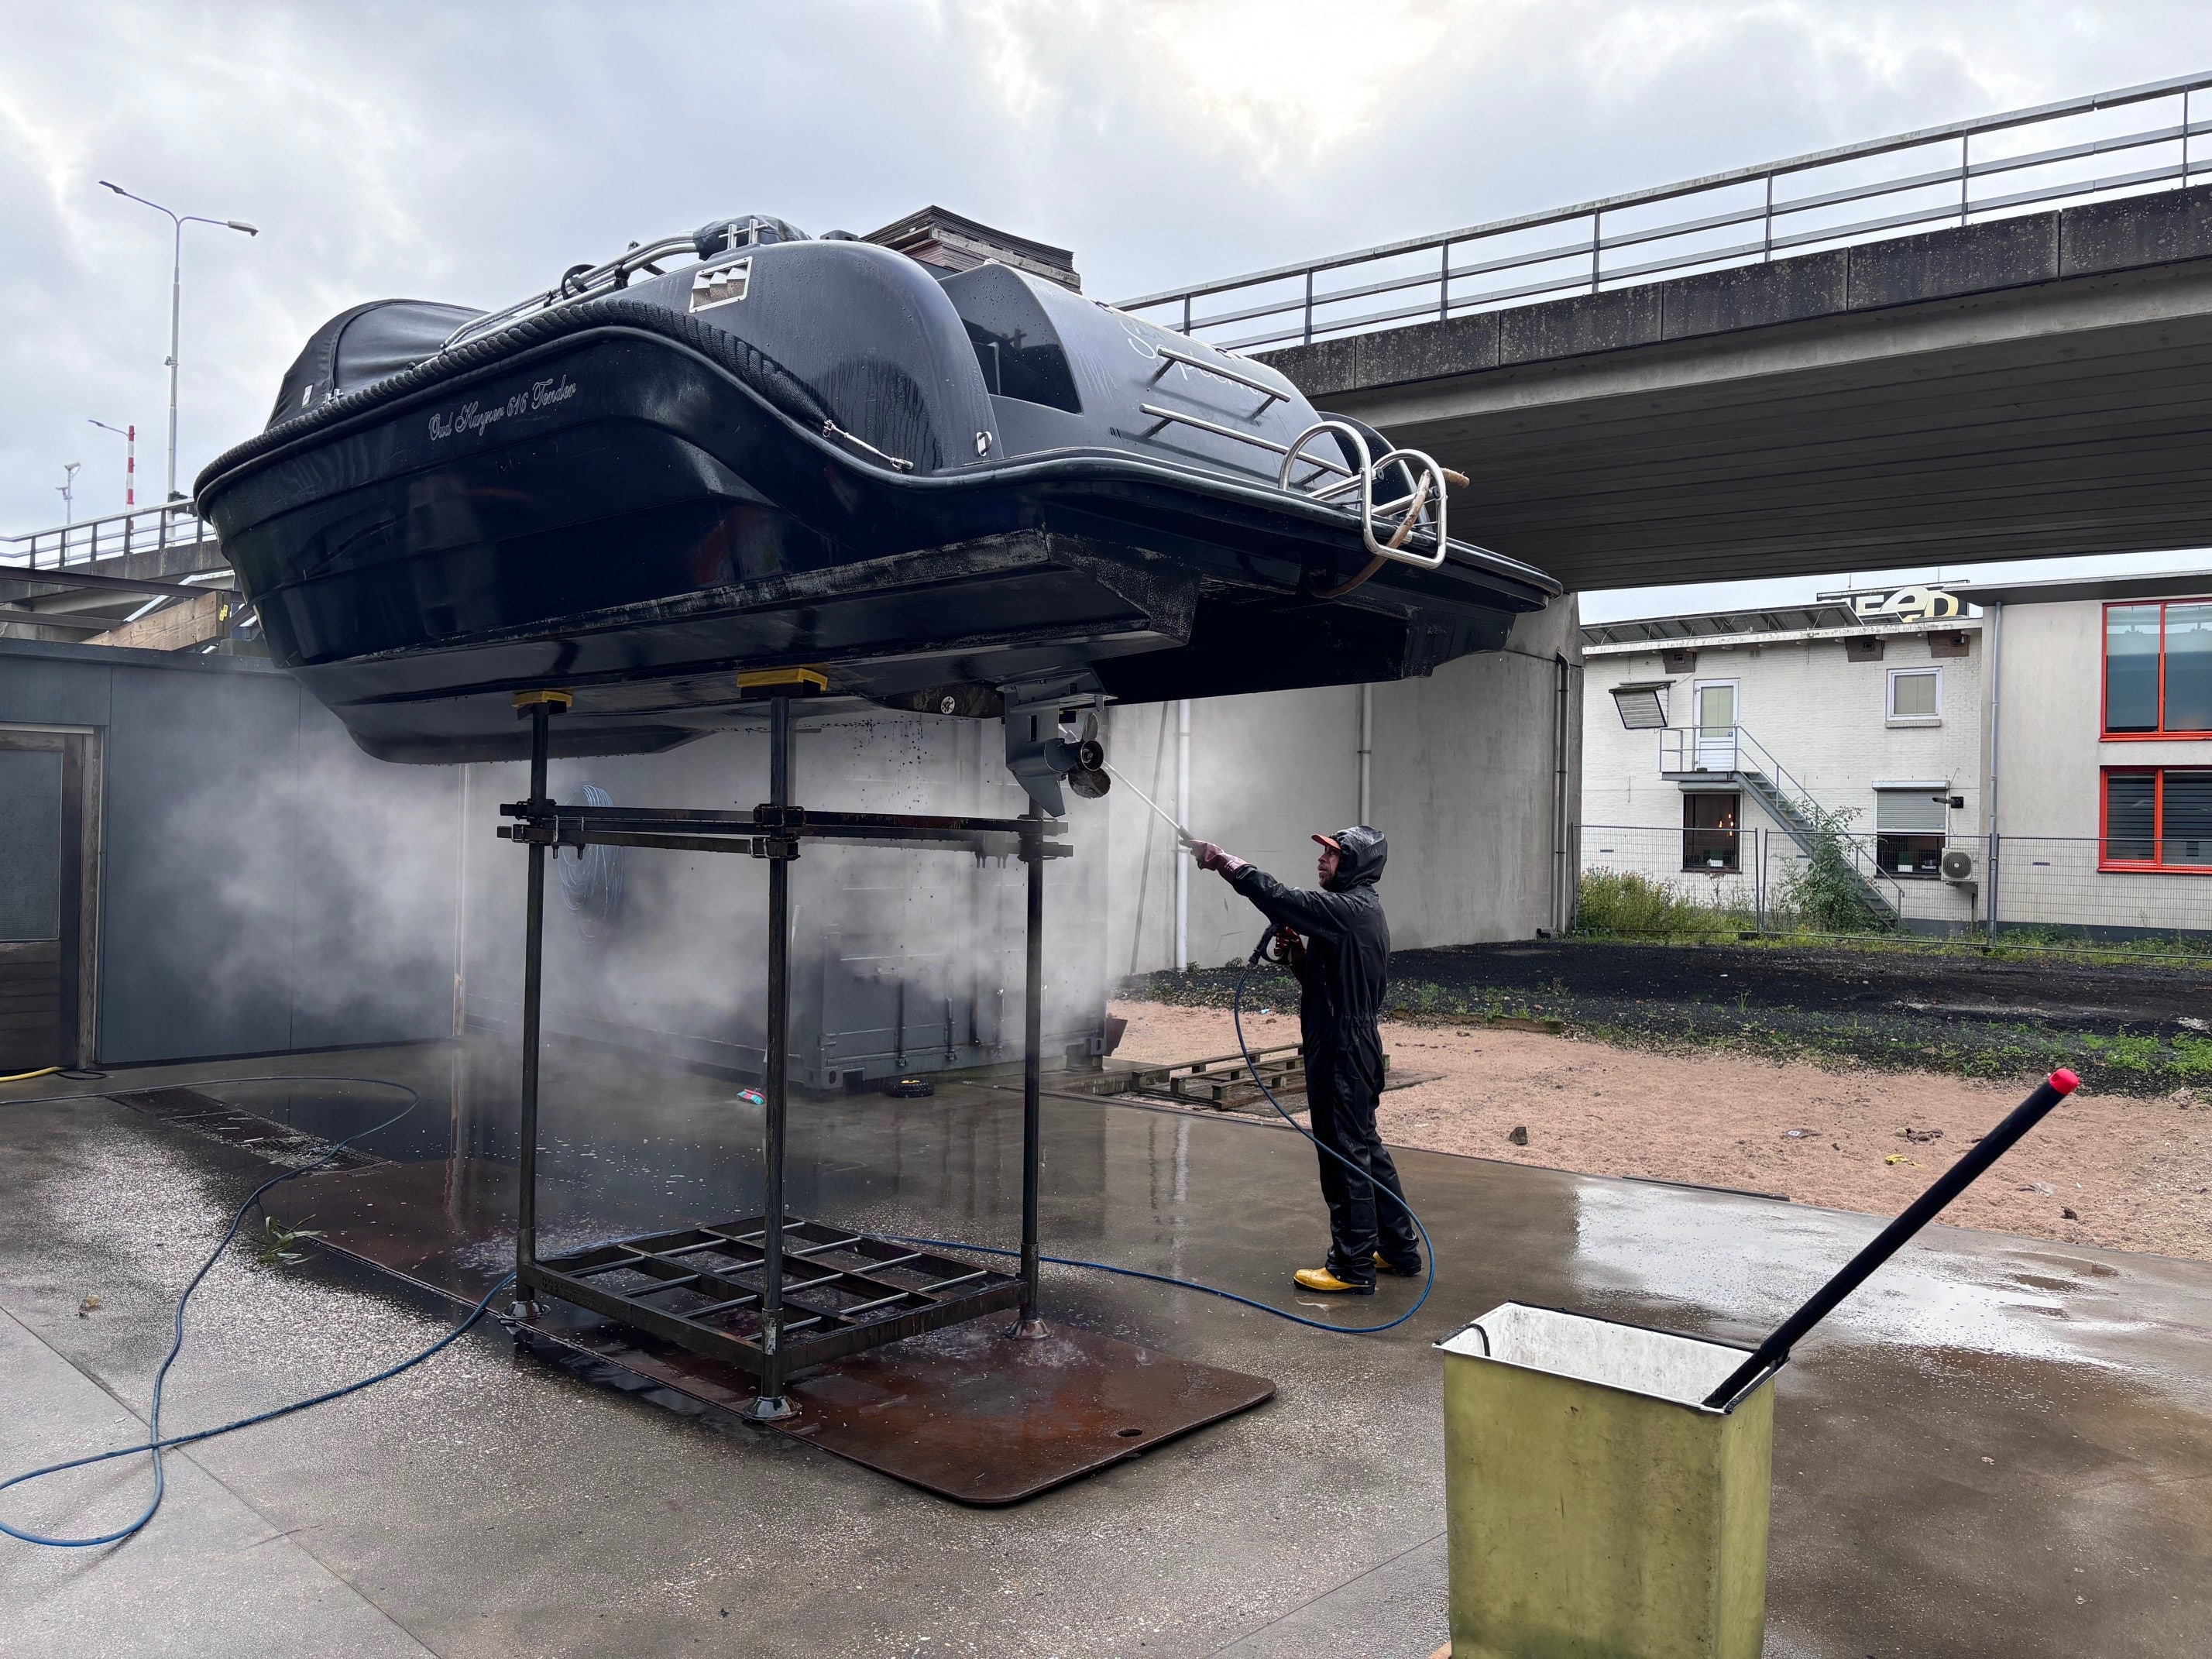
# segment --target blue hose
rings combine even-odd
[[[167,1493],[162,1451],[218,1437],[305,1410],[368,1389],[418,1365],[459,1339],[483,1316],[493,1299],[514,1279],[511,1271],[492,1286],[459,1323],[428,1346],[364,1379],[207,1429],[164,1438],[159,1428],[166,1379],[185,1342],[186,1305],[247,1217],[270,1188],[320,1167],[353,1142],[398,1123],[420,1104],[420,1097],[408,1086],[382,1079],[281,1076],[208,1080],[215,1084],[256,1082],[344,1082],[397,1090],[407,1095],[409,1103],[391,1119],[336,1143],[316,1161],[266,1181],[241,1204],[217,1244],[196,1272],[174,1307],[173,1342],[154,1379],[147,1442],[36,1468],[0,1481],[0,1492],[49,1475],[125,1456],[147,1454],[153,1458],[155,1488],[146,1508],[127,1525],[106,1534],[84,1538],[52,1538],[0,1523],[0,1534],[32,1544],[62,1548],[94,1547],[129,1539],[153,1521]],[[1191,1290],[1233,1302],[1297,1325],[1340,1334],[1370,1334],[1388,1331],[1415,1316],[1434,1290],[1434,1245],[1413,1207],[1336,1150],[1322,1143],[1279,1103],[1254,1063],[1242,1026],[1242,1001],[1249,972],[1260,959],[1270,936],[1266,934],[1239,972],[1231,1006],[1238,1048],[1264,1097],[1291,1127],[1352,1174],[1402,1206],[1421,1237],[1426,1273],[1421,1294],[1409,1309],[1385,1322],[1351,1327],[1309,1318],[1231,1291],[1165,1274],[1083,1259],[1042,1255],[1042,1261]],[[960,1241],[883,1234],[895,1242],[1006,1257],[1019,1256],[1018,1250]]]
[[[31,1544],[63,1548],[94,1547],[127,1540],[148,1525],[160,1508],[167,1490],[162,1452],[274,1419],[361,1391],[411,1369],[455,1341],[483,1316],[493,1298],[514,1279],[511,1273],[493,1286],[460,1323],[428,1347],[368,1377],[214,1427],[165,1438],[160,1430],[166,1377],[185,1344],[186,1305],[251,1212],[270,1188],[319,1168],[355,1141],[399,1122],[420,1103],[420,1096],[406,1085],[380,1079],[289,1076],[211,1079],[212,1084],[256,1082],[340,1082],[398,1091],[407,1096],[407,1104],[394,1116],[337,1143],[313,1162],[264,1182],[240,1206],[216,1246],[199,1267],[174,1305],[173,1343],[157,1371],[152,1391],[147,1442],[31,1470],[0,1482],[0,1492],[58,1473],[131,1455],[148,1453],[153,1458],[154,1491],[146,1508],[125,1527],[94,1537],[53,1538],[0,1523],[0,1534]]]
[[[1040,1260],[1057,1265],[1106,1273],[1194,1291],[1229,1300],[1302,1326],[1341,1334],[1369,1334],[1384,1332],[1407,1322],[1419,1311],[1433,1290],[1435,1273],[1433,1245],[1419,1217],[1404,1200],[1373,1181],[1369,1172],[1320,1141],[1277,1100],[1253,1061],[1241,1024],[1242,1001],[1249,974],[1261,958],[1273,932],[1272,926],[1239,971],[1232,1003],[1232,1017],[1240,1052],[1265,1098],[1291,1127],[1314,1145],[1323,1155],[1335,1159],[1358,1179],[1369,1181],[1376,1194],[1400,1204],[1422,1238],[1426,1276],[1420,1295],[1410,1308],[1389,1321],[1373,1325],[1346,1326],[1312,1319],[1241,1294],[1193,1280],[1098,1261],[1040,1255]],[[950,1248],[1000,1256],[1018,1257],[1020,1251],[950,1240],[884,1235],[892,1241],[932,1248]]]

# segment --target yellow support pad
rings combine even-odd
[[[787,687],[799,687],[810,693],[826,691],[829,683],[825,673],[819,669],[803,667],[786,667],[752,671],[740,671],[736,678],[741,693],[750,693]]]

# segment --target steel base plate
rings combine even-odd
[[[1267,1379],[1187,1361],[1050,1321],[1042,1339],[1006,1337],[1014,1316],[1006,1311],[835,1360],[786,1384],[793,1415],[768,1426],[915,1486],[969,1504],[1009,1504],[1133,1456],[1176,1437],[1267,1401],[1275,1390]],[[476,1159],[447,1163],[392,1164],[308,1176],[273,1190],[267,1203],[281,1220],[323,1231],[322,1246],[468,1304],[512,1264],[513,1167]],[[757,1393],[747,1370],[602,1319],[577,1306],[548,1300],[523,1334],[527,1340],[616,1369],[607,1380],[636,1379],[712,1407],[742,1413]],[[608,1231],[576,1194],[548,1182],[540,1240],[573,1251]]]
[[[1003,1321],[975,1320],[832,1362],[787,1384],[791,1415],[765,1425],[887,1475],[968,1505],[1012,1504],[1136,1456],[1169,1440],[1266,1402],[1276,1391],[1268,1379],[1192,1362],[1052,1321],[1042,1339],[1008,1336]],[[741,1413],[751,1401],[754,1383],[745,1371],[606,1322],[580,1326],[564,1310],[532,1326],[532,1335],[707,1403]]]
[[[776,1425],[784,1432],[887,1474],[968,1504],[1012,1504],[1132,1457],[1182,1434],[1261,1404],[1275,1394],[1268,1379],[1187,1361],[1051,1321],[1041,1340],[1009,1337],[994,1322],[974,1322],[850,1358],[790,1384],[793,1416]]]

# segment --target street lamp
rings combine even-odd
[[[56,487],[64,502],[64,527],[73,524],[73,493],[74,474],[81,468],[81,462],[64,463],[64,483]]]
[[[126,437],[126,513],[135,507],[135,422],[125,428],[118,428],[95,419],[89,419],[88,422],[103,430]]]
[[[166,489],[168,501],[180,499],[176,486],[178,394],[181,276],[181,235],[184,223],[200,222],[230,228],[255,237],[258,229],[250,223],[232,220],[219,221],[196,216],[182,216],[104,179],[98,182],[114,193],[161,212],[172,220],[173,228],[172,314],[171,342],[167,364],[169,371],[168,429]]]

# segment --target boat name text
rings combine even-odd
[[[448,412],[434,414],[428,419],[428,435],[435,442],[458,434],[480,434],[501,420],[557,405],[574,396],[579,388],[564,375],[535,381],[526,392],[517,392],[501,402],[488,404],[475,398]]]

